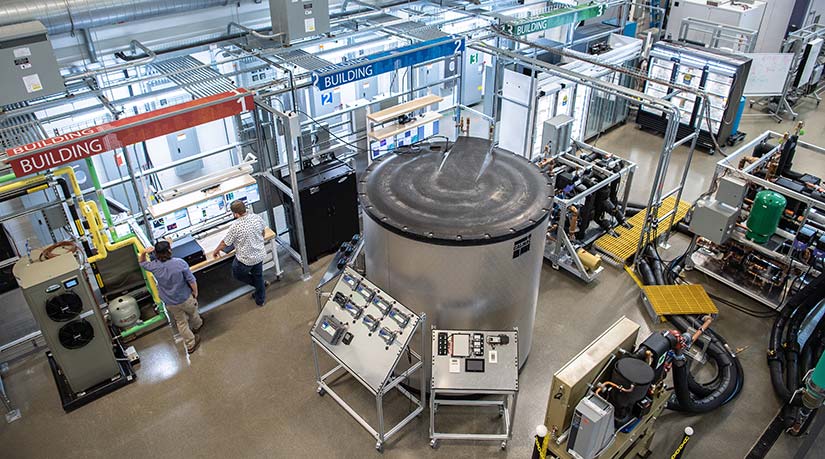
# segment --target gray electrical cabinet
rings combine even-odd
[[[542,147],[548,147],[550,155],[554,157],[569,150],[571,145],[571,133],[573,118],[567,115],[561,114],[544,121],[542,132]]]
[[[304,38],[328,33],[330,27],[329,0],[270,0],[270,10],[273,32],[286,34],[283,40],[285,44]]]
[[[580,459],[593,459],[598,457],[613,435],[614,430],[614,409],[612,405],[600,397],[594,394],[581,400],[578,404],[572,419],[568,442],[568,452],[574,457]]]
[[[114,355],[111,336],[98,307],[86,274],[73,254],[68,253],[40,261],[40,250],[34,250],[31,257],[24,256],[14,266],[13,273],[52,353],[54,358],[72,391],[79,393],[120,376],[120,368]]]
[[[45,27],[38,21],[29,22],[0,27],[0,106],[21,102],[65,91],[65,86]]]
[[[191,128],[173,134],[167,135],[167,142],[170,153],[171,161],[178,161],[200,153],[200,150],[196,128]],[[186,177],[193,173],[201,171],[204,167],[204,161],[199,159],[178,165],[174,168],[175,172],[178,177]]]

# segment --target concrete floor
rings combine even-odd
[[[321,398],[315,393],[313,364],[308,331],[317,312],[313,289],[330,257],[313,264],[313,280],[301,283],[295,265],[288,265],[284,279],[270,288],[267,306],[258,309],[245,297],[207,313],[201,348],[189,358],[167,327],[134,341],[142,357],[137,382],[67,415],[63,412],[43,353],[15,363],[3,375],[11,398],[22,410],[23,418],[11,424],[0,423],[0,456],[7,458],[56,457],[378,457],[371,437],[328,397]],[[640,306],[639,291],[625,273],[609,266],[598,281],[588,286],[544,264],[532,353],[521,375],[521,389],[514,436],[507,451],[499,451],[497,443],[442,443],[436,451],[428,447],[428,417],[420,417],[387,444],[384,456],[396,458],[417,457],[530,457],[534,426],[543,422],[552,374],[606,328],[623,314],[643,325],[643,333],[663,325],[653,323]],[[748,379],[739,399],[709,415],[692,417],[668,411],[659,419],[653,457],[668,457],[679,441],[684,426],[692,425],[697,433],[687,447],[688,457],[742,457],[780,408],[768,378],[765,354],[771,320],[755,319],[723,306],[715,327],[733,346],[742,348],[741,358]],[[661,145],[661,137],[637,130],[632,122],[601,137],[597,146],[639,161],[632,201],[646,201],[649,172]],[[706,181],[719,157],[697,152],[685,196],[690,201],[708,186]],[[800,110],[809,127],[805,140],[825,146],[825,115],[807,101]],[[375,401],[350,380],[339,384],[341,393],[362,410],[372,409]],[[792,127],[790,121],[778,125],[766,117],[746,117],[741,128],[753,136],[767,129],[784,130]],[[492,422],[490,416],[464,412],[450,419],[464,426],[482,427]],[[800,155],[795,168],[825,176],[825,162]],[[410,406],[404,398],[388,397],[388,420],[398,420]],[[769,457],[790,457],[798,446],[798,440],[781,439]],[[756,306],[736,293],[707,280],[708,289],[746,305]],[[675,237],[673,251],[683,249],[685,240]],[[685,155],[677,151],[675,162],[682,161]]]

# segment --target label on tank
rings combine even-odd
[[[514,259],[529,251],[530,249],[530,234],[514,242],[513,251],[513,259]]]

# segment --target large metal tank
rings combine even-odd
[[[552,190],[550,180],[527,160],[503,149],[493,148],[489,140],[462,136],[454,143],[419,148],[414,147],[388,155],[371,164],[359,184],[359,194],[364,210],[365,258],[367,277],[399,301],[417,312],[427,314],[428,324],[443,329],[508,329],[518,326],[520,364],[524,363],[530,351]]]

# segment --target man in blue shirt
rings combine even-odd
[[[188,353],[192,354],[198,347],[200,343],[199,331],[203,325],[203,321],[198,312],[197,305],[198,288],[196,280],[187,263],[183,259],[173,257],[170,242],[161,239],[152,247],[148,247],[141,252],[139,261],[141,267],[155,276],[161,300],[165,303],[166,310],[170,312],[175,320],[179,331],[184,340]],[[155,252],[155,260],[149,261],[148,254]]]

